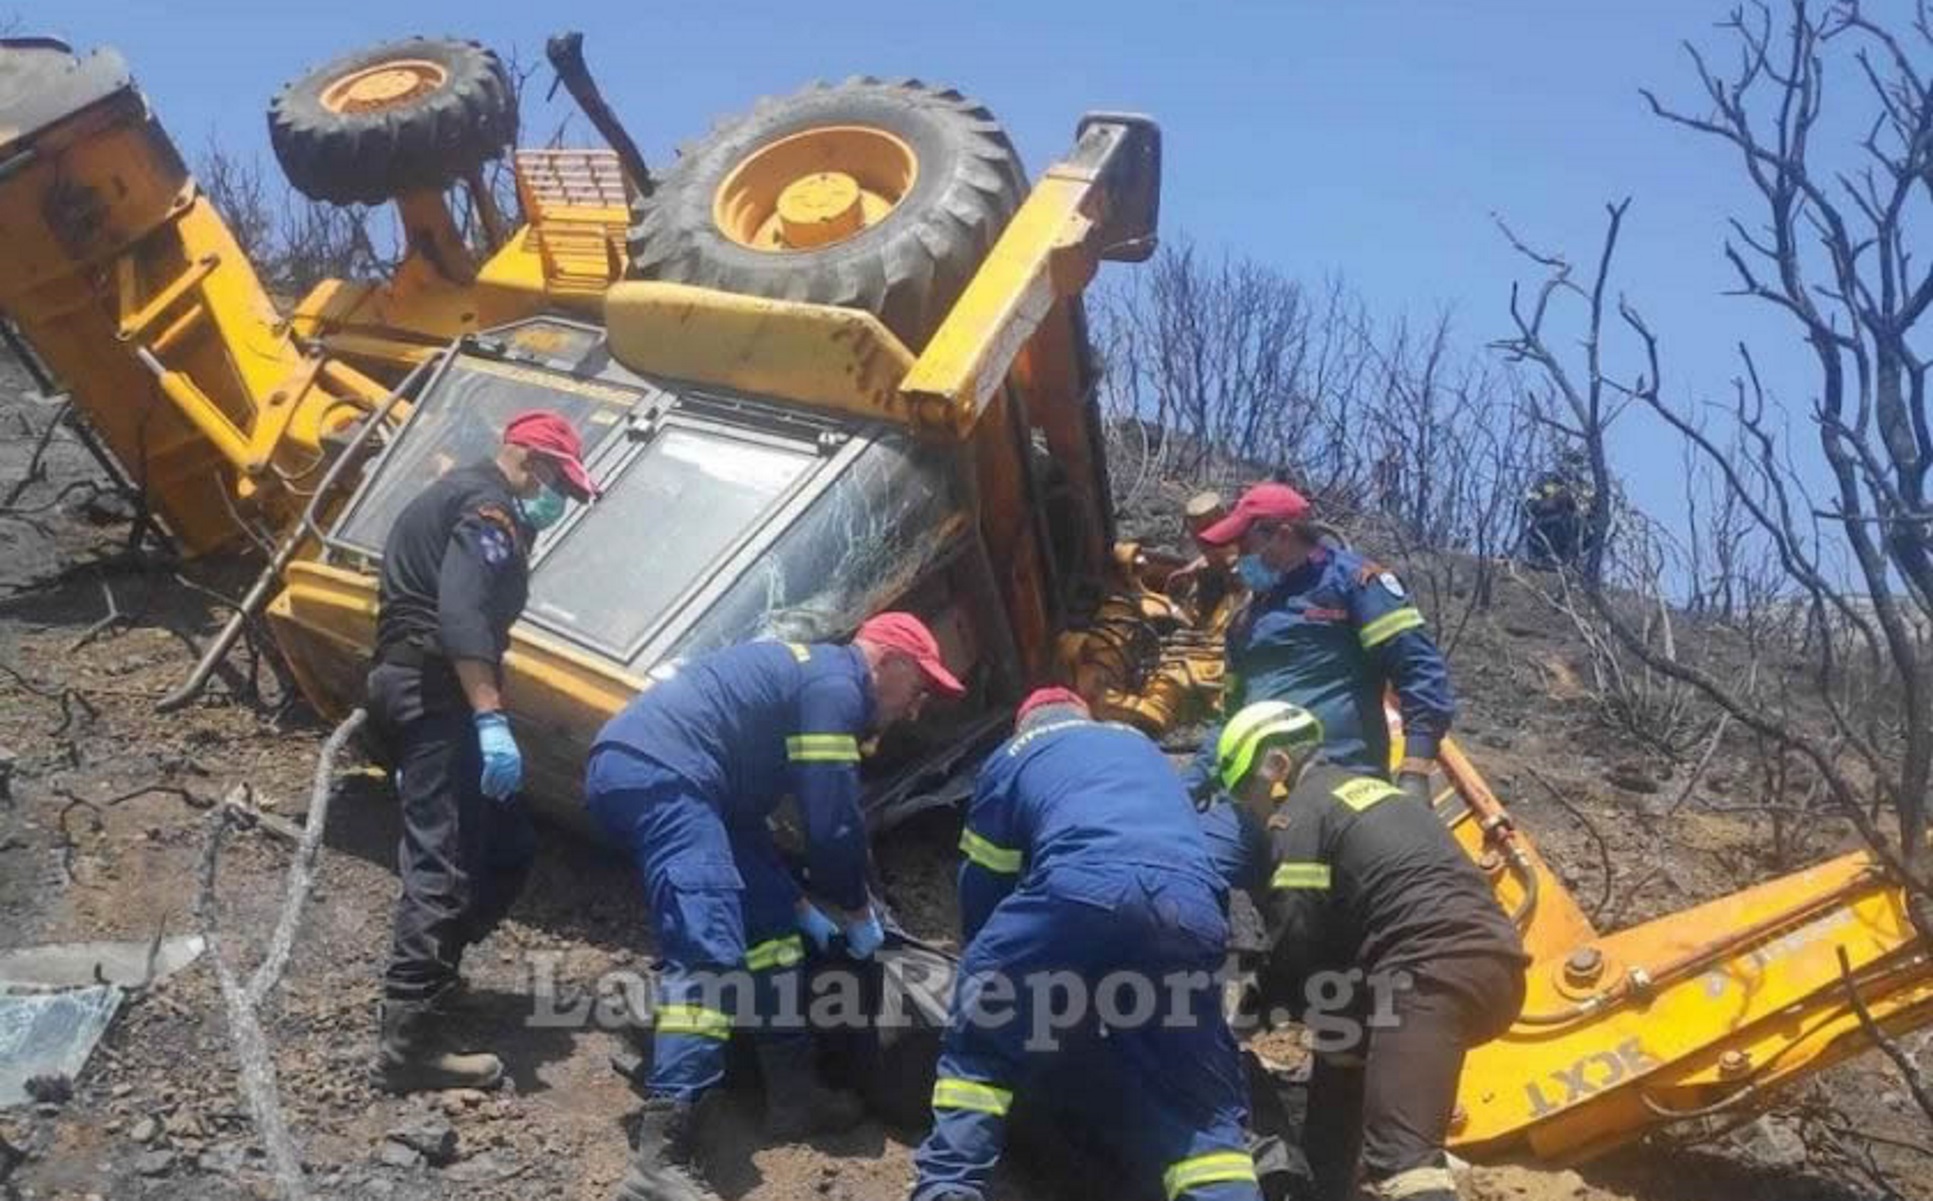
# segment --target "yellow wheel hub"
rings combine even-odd
[[[762,147],[737,166],[720,185],[714,197],[714,221],[723,234],[743,247],[775,252],[816,249],[847,239],[885,218],[912,190],[918,171],[917,157],[905,142],[884,130],[850,126],[809,130]]]
[[[430,61],[413,59],[382,62],[351,73],[334,81],[323,90],[320,103],[330,112],[340,114],[359,114],[375,112],[399,106],[435,90],[447,82],[448,74],[443,68]]]
[[[781,241],[788,247],[816,247],[837,241],[859,231],[864,225],[863,194],[858,182],[844,172],[822,172],[792,182],[781,192],[776,205]]]

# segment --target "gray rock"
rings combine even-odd
[[[201,1172],[218,1175],[232,1175],[243,1167],[247,1159],[247,1153],[244,1147],[234,1144],[220,1144],[203,1152],[197,1157],[196,1166]]]
[[[465,1183],[487,1183],[502,1177],[509,1169],[493,1152],[485,1151],[450,1166],[444,1173],[450,1180]]]
[[[130,1137],[135,1141],[141,1143],[149,1143],[154,1141],[161,1131],[160,1123],[151,1116],[147,1116],[137,1121],[130,1131]]]
[[[168,1175],[174,1168],[177,1157],[174,1151],[167,1149],[157,1149],[144,1152],[135,1158],[134,1164],[135,1170],[139,1175],[147,1177],[158,1177]]]
[[[458,1140],[456,1131],[443,1117],[432,1113],[425,1113],[414,1117],[387,1132],[386,1141],[404,1146],[419,1153],[433,1165],[441,1166],[455,1158]]]
[[[1615,765],[1605,773],[1605,779],[1614,786],[1626,791],[1646,795],[1660,792],[1661,784],[1647,765],[1634,762],[1626,762]]]
[[[385,1140],[379,1153],[378,1161],[388,1167],[403,1169],[415,1168],[423,1162],[422,1154],[412,1147],[396,1141]]]
[[[1758,1119],[1733,1136],[1742,1158],[1753,1164],[1774,1170],[1787,1170],[1803,1166],[1809,1157],[1806,1146],[1794,1127],[1789,1123],[1767,1115]]]

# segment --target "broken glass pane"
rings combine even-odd
[[[28,947],[0,952],[0,988],[25,987],[42,989],[80,987],[103,982],[137,987],[164,978],[197,959],[206,945],[200,935],[169,938],[153,944],[143,941],[113,942],[84,942]]]
[[[59,1076],[76,1079],[121,1002],[123,991],[113,984],[51,994],[0,995],[0,1107],[23,1104],[31,1100],[25,1083],[34,1077]]]
[[[679,641],[668,657],[676,659],[763,636],[805,642],[824,640],[851,630],[865,617],[905,593],[930,566],[949,552],[968,523],[950,451],[892,434],[869,447]]]

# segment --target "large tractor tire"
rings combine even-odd
[[[362,50],[339,58],[286,85],[270,104],[268,119],[272,147],[289,181],[308,198],[336,204],[378,204],[417,189],[440,189],[470,174],[515,141],[518,124],[515,96],[507,72],[496,54],[475,42],[411,38]]]
[[[633,275],[765,297],[850,307],[873,313],[914,351],[924,347],[1017,208],[1025,193],[1025,175],[1011,141],[987,109],[953,91],[930,88],[915,81],[889,82],[857,77],[837,85],[817,85],[789,98],[761,100],[749,113],[720,123],[707,138],[687,147],[637,211],[632,237]]]

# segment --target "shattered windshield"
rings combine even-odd
[[[680,658],[759,637],[813,642],[850,630],[865,616],[907,591],[918,577],[950,550],[955,536],[967,528],[964,504],[949,451],[892,434],[868,447],[852,464],[678,641],[668,657]]]
[[[453,469],[494,456],[508,420],[524,410],[541,408],[558,412],[577,429],[588,459],[646,392],[526,366],[467,356],[459,357],[425,397],[379,471],[336,532],[339,540],[370,553],[378,553],[399,511],[427,485]]]
[[[674,604],[729,549],[758,527],[760,517],[821,460],[810,445],[759,440],[708,427],[672,425],[664,428],[610,489],[537,564],[527,613],[568,631],[618,657],[627,658]]]

